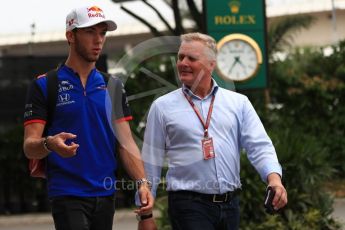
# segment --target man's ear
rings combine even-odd
[[[216,60],[210,60],[209,64],[210,66],[211,71],[209,72],[211,72],[215,69],[216,65]]]
[[[67,40],[69,44],[72,43],[74,43],[75,36],[74,32],[70,31],[67,31],[65,34]]]

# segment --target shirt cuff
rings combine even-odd
[[[276,173],[280,175],[281,178],[282,176],[282,168],[280,164],[275,162],[271,162],[267,164],[259,171],[261,171],[260,174],[262,180],[266,183],[267,183],[267,179],[268,175],[272,173]]]

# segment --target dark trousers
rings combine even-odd
[[[113,219],[115,211],[115,199],[113,195],[112,196],[100,197],[80,197],[68,196],[58,197],[51,199],[52,213],[56,230],[111,230],[113,225]]]
[[[173,230],[201,230],[199,229],[208,230],[239,230],[239,224],[240,214],[239,207],[239,198],[237,195],[227,202],[213,202],[195,194],[196,193],[184,192],[181,193],[177,192],[169,192],[168,201],[169,216],[170,218]]]

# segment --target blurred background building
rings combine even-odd
[[[293,44],[297,46],[322,46],[336,43],[340,39],[345,38],[345,0],[299,0],[295,1],[289,0],[282,0],[278,1],[272,0],[267,0],[266,5],[267,25],[268,27],[277,20],[288,15],[297,15],[306,14],[315,17],[316,21],[308,30],[304,30],[294,36],[294,40]],[[32,24],[31,33],[10,35],[2,35],[0,38],[0,56],[5,57],[5,56],[30,55],[40,56],[59,55],[65,55],[68,50],[68,46],[65,40],[65,35],[63,30],[59,31],[40,33],[35,33],[35,24]],[[104,51],[108,56],[121,55],[126,51],[126,49],[135,45],[152,37],[148,27],[138,22],[131,22],[121,26],[115,31],[109,34],[108,40]],[[160,20],[151,23],[160,31],[164,31],[165,27]]]

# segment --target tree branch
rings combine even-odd
[[[151,32],[154,36],[163,36],[163,34],[157,30],[157,29],[144,19],[135,14],[126,8],[122,5],[121,4],[120,8],[130,15],[135,18],[142,23],[148,27],[149,27],[149,28]]]
[[[172,0],[172,7],[174,14],[174,19],[176,24],[175,27],[175,35],[179,35],[185,32],[184,31],[184,30],[182,26],[182,21],[180,11],[178,5],[178,0]]]
[[[151,4],[146,1],[148,0],[141,0],[154,11],[155,11],[157,15],[166,26],[171,33],[175,32],[174,31],[173,29],[166,20],[156,8]]]
[[[187,4],[192,17],[196,23],[196,24],[199,29],[199,30],[204,31],[203,24],[203,17],[202,13],[199,12],[194,1],[195,0],[187,0]]]

